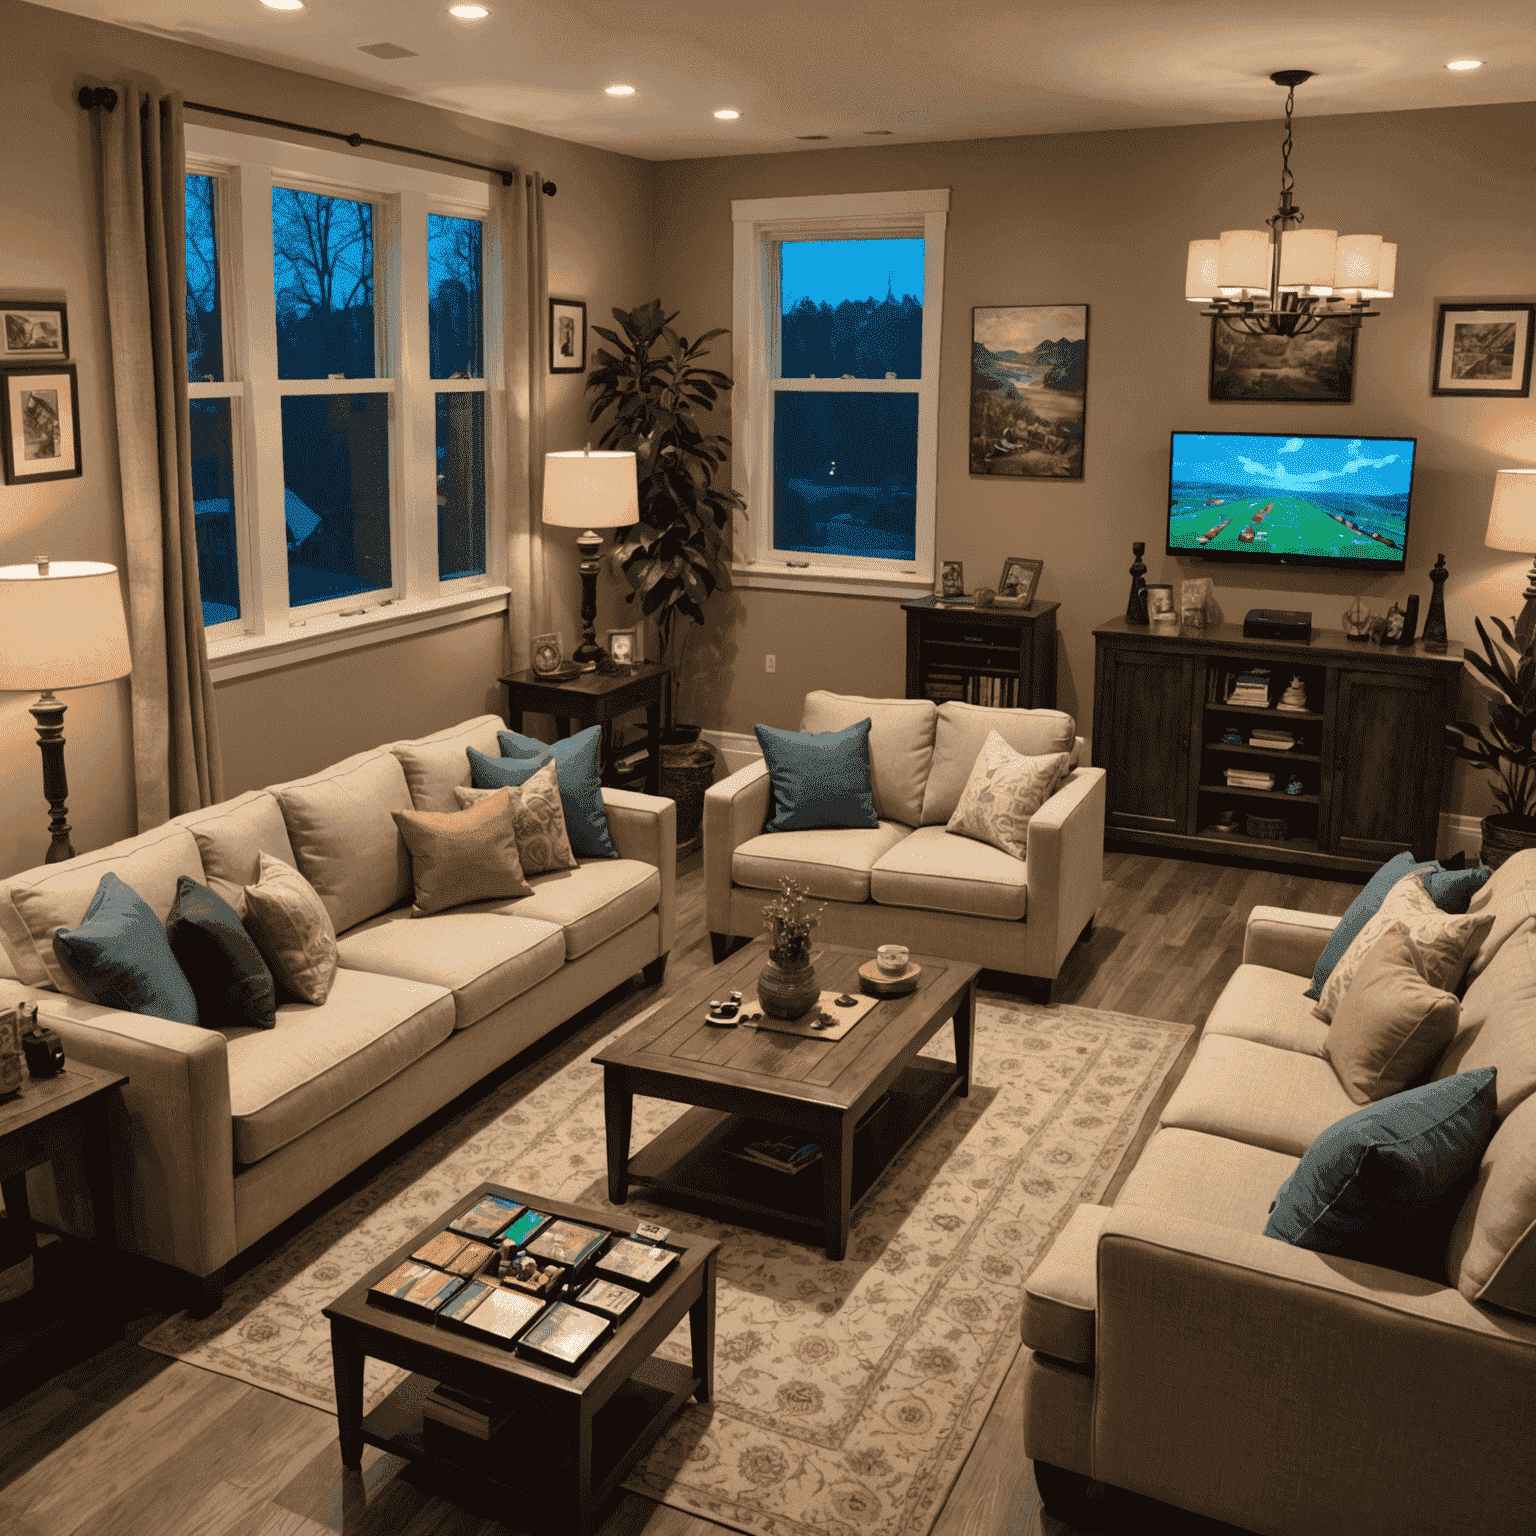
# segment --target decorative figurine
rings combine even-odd
[[[1448,649],[1448,638],[1445,619],[1443,589],[1449,574],[1444,562],[1444,556],[1441,552],[1429,574],[1433,590],[1424,626],[1422,643],[1425,651],[1436,654],[1444,654]]]
[[[1403,610],[1394,602],[1389,609],[1386,618],[1385,632],[1381,643],[1391,645],[1401,645],[1406,615]]]
[[[1221,741],[1225,744],[1240,746],[1244,745],[1244,739],[1240,730],[1235,726],[1229,726],[1222,732]]]
[[[1300,795],[1303,791],[1303,786],[1299,774],[1293,774],[1285,786],[1285,793],[1289,795]]]
[[[1342,616],[1341,625],[1347,641],[1364,641],[1368,639],[1370,624],[1373,615],[1362,599],[1357,597],[1354,603]]]
[[[1146,547],[1144,541],[1133,541],[1133,563],[1129,570],[1131,577],[1130,593],[1125,617],[1128,624],[1145,625],[1149,624],[1145,578],[1147,567],[1142,559]]]
[[[1285,690],[1276,708],[1292,712],[1305,712],[1307,708],[1307,698],[1305,688],[1299,675],[1293,675],[1290,683]]]
[[[734,1027],[739,1023],[742,995],[740,991],[732,991],[728,1001],[711,1000],[705,1023],[718,1027]]]

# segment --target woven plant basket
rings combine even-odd
[[[680,849],[701,835],[705,791],[715,779],[715,757],[710,745],[699,742],[689,745],[663,745],[660,750],[660,794],[675,800],[677,807],[677,842]]]
[[[1267,816],[1250,813],[1245,816],[1245,831],[1250,838],[1269,840],[1285,840],[1288,834],[1289,827],[1287,818]]]
[[[1536,827],[1530,819],[1499,813],[1483,818],[1480,857],[1482,864],[1494,869],[1502,865],[1513,853],[1536,846]]]

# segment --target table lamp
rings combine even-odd
[[[1489,548],[1534,555],[1524,594],[1524,605],[1515,628],[1517,647],[1522,654],[1529,648],[1536,631],[1536,469],[1497,471],[1485,542]]]
[[[0,567],[0,690],[40,691],[40,698],[32,707],[43,764],[44,793],[50,807],[52,840],[44,861],[50,864],[74,857],[66,815],[67,784],[64,762],[63,717],[67,706],[55,697],[53,690],[89,686],[127,676],[131,669],[129,641],[117,569],[108,563],[54,562],[39,556],[34,564]]]
[[[573,654],[572,661],[583,671],[591,671],[607,661],[607,652],[596,644],[594,623],[596,616],[596,583],[602,539],[593,529],[623,527],[639,522],[636,454],[631,451],[593,451],[589,446],[584,450],[547,453],[546,457],[542,516],[545,524],[585,529],[576,542],[581,555],[583,641]]]

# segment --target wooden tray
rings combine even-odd
[[[894,975],[882,971],[876,960],[870,960],[859,967],[860,987],[868,994],[878,997],[892,997],[905,995],[915,991],[922,972],[922,967],[914,962],[909,962],[905,970]]]

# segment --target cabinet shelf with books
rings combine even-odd
[[[906,615],[906,697],[929,698],[941,703],[950,700],[1007,708],[1056,707],[1056,603],[1036,601],[1025,609],[1003,608],[939,607],[931,597],[902,604]]]

